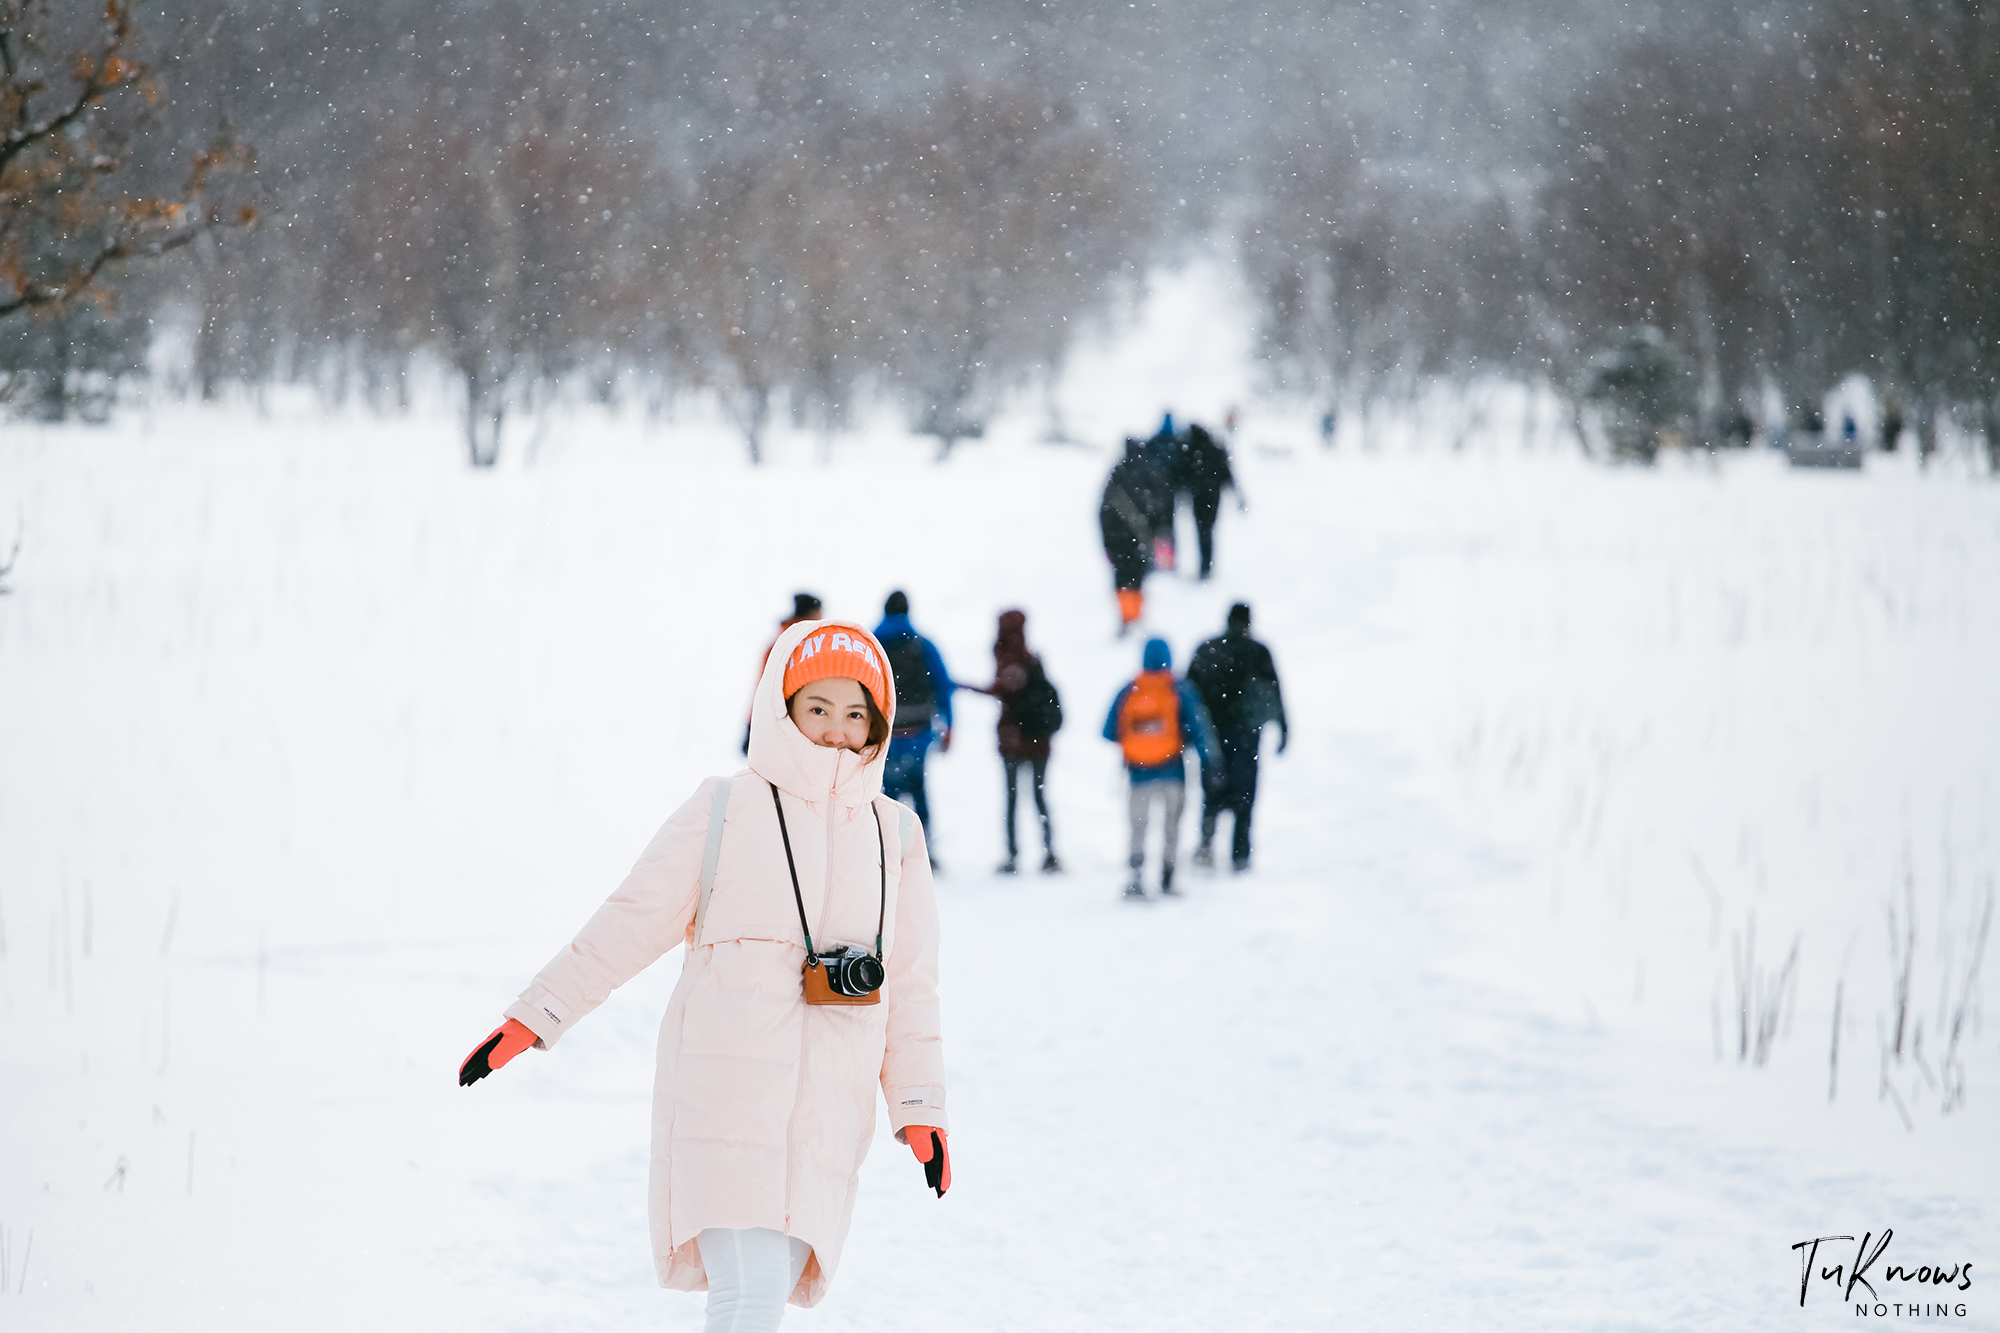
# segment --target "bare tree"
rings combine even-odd
[[[801,363],[800,330],[808,322],[801,303],[811,299],[795,276],[802,232],[808,228],[813,202],[807,173],[792,153],[770,144],[771,151],[709,168],[688,245],[687,266],[694,292],[698,356],[732,424],[743,437],[752,464],[760,463],[774,399],[794,379]]]
[[[247,151],[222,139],[195,156],[182,189],[170,195],[124,196],[113,189],[133,137],[130,116],[160,95],[135,53],[131,17],[119,0],[108,0],[90,33],[77,33],[75,49],[58,54],[63,19],[46,0],[0,0],[0,318],[29,311],[56,309],[92,290],[108,270],[123,262],[179,250],[218,225],[249,225],[255,212],[245,204],[227,215],[203,194],[216,171],[246,163]]]
[[[628,173],[616,153],[576,126],[546,123],[532,104],[496,126],[437,98],[421,113],[393,123],[371,171],[355,189],[346,268],[346,303],[363,340],[392,350],[431,345],[464,385],[464,437],[468,461],[477,468],[496,464],[509,411],[523,402],[535,383],[557,383],[618,330],[616,236],[631,214]]]
[[[1132,263],[1147,234],[1131,179],[1119,161],[1108,134],[1069,100],[1030,81],[985,83],[958,80],[905,120],[893,142],[884,214],[895,276],[890,286],[894,329],[889,360],[921,433],[937,438],[944,457],[958,439],[979,437],[996,398],[1036,365],[1054,365],[1063,354],[1068,320],[1107,300],[1107,281]]]

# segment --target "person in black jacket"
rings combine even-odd
[[[1174,498],[1171,481],[1147,456],[1140,440],[1127,438],[1124,455],[1109,475],[1100,507],[1100,529],[1105,552],[1112,566],[1121,619],[1120,637],[1144,614],[1143,581],[1153,562],[1153,542],[1162,508],[1171,520]]]
[[[1214,530],[1223,491],[1237,488],[1226,447],[1200,424],[1189,426],[1181,451],[1179,478],[1188,495],[1197,530],[1200,556],[1199,578],[1206,581],[1212,573]],[[1238,488],[1238,504],[1242,505],[1241,492]]]
[[[1236,603],[1229,609],[1226,634],[1204,642],[1196,651],[1186,677],[1201,695],[1219,739],[1217,762],[1203,765],[1204,801],[1199,845],[1193,857],[1196,866],[1214,866],[1212,845],[1219,814],[1226,810],[1233,814],[1232,867],[1236,872],[1248,868],[1251,855],[1250,827],[1256,790],[1262,727],[1273,722],[1279,727],[1278,754],[1288,745],[1288,727],[1278,678],[1269,648],[1250,636],[1251,613],[1248,604]]]

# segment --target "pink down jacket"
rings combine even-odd
[[[947,1127],[937,982],[938,918],[922,827],[880,791],[883,759],[812,745],[784,714],[782,669],[801,640],[818,633],[848,633],[881,656],[880,642],[856,627],[806,621],[778,639],[754,698],[747,770],[732,780],[712,892],[697,924],[699,884],[717,779],[708,779],[665,823],[617,890],[506,1011],[550,1047],[621,985],[683,940],[690,946],[658,1039],[650,1179],[651,1238],[662,1285],[695,1292],[708,1286],[695,1238],[704,1228],[772,1228],[807,1241],[813,1252],[789,1300],[808,1307],[823,1299],[837,1268],[851,1219],[860,1168],[872,1141],[878,1082],[898,1140],[912,1123]],[[805,947],[770,787],[781,792],[804,905],[816,948],[874,944],[886,861],[884,1002],[873,1006],[807,1006],[800,979]]]

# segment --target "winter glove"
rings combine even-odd
[[[459,1072],[460,1086],[469,1086],[505,1064],[533,1044],[538,1039],[533,1031],[517,1020],[509,1019],[467,1057]]]
[[[944,1130],[922,1125],[909,1125],[904,1130],[906,1141],[919,1161],[923,1164],[927,1186],[934,1188],[939,1198],[943,1197],[952,1182],[948,1150],[948,1136]]]
[[[950,728],[946,728],[942,734],[940,745],[940,751],[948,753],[951,747],[952,737],[952,732]]]

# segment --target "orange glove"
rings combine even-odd
[[[467,1057],[459,1072],[460,1086],[468,1086],[501,1067],[537,1041],[536,1033],[517,1020],[509,1019]]]
[[[952,1183],[948,1149],[948,1136],[944,1130],[928,1126],[912,1124],[904,1128],[906,1141],[919,1161],[924,1165],[926,1183],[942,1198]]]

